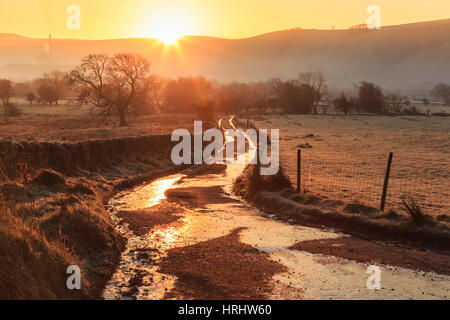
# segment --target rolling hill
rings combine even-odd
[[[101,40],[79,40],[57,39],[34,39],[12,34],[0,34],[0,77],[7,77],[17,80],[35,77],[48,70],[55,68],[69,69],[78,63],[81,57],[89,53],[137,52],[147,57],[152,61],[154,72],[164,76],[201,75],[221,81],[238,81],[260,80],[278,76],[282,78],[293,77],[304,71],[323,71],[333,86],[348,87],[361,80],[374,81],[386,87],[404,90],[428,89],[436,83],[442,81],[450,82],[450,19],[386,27],[379,30],[310,30],[296,29],[274,32],[244,39],[226,39],[209,37],[187,36],[180,40],[178,47],[166,47],[157,40],[144,38]]]

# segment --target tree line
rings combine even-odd
[[[29,105],[38,104],[58,105],[61,100],[67,100],[75,106],[90,106],[100,117],[118,116],[120,126],[126,126],[129,114],[172,113],[196,113],[207,119],[211,119],[215,113],[241,113],[253,110],[260,113],[277,112],[288,114],[319,114],[319,105],[325,110],[329,105],[346,114],[351,112],[362,113],[403,113],[410,103],[407,97],[402,96],[398,93],[384,94],[380,86],[369,82],[361,82],[356,87],[356,92],[353,96],[343,93],[333,98],[328,89],[325,76],[322,72],[312,72],[300,73],[297,78],[286,80],[275,78],[266,81],[221,83],[201,77],[186,76],[175,79],[163,78],[151,73],[151,63],[139,54],[118,54],[111,56],[103,54],[92,54],[83,58],[78,66],[66,73],[58,70],[47,73],[33,81],[14,83],[6,79],[0,79],[0,105],[6,119],[14,107],[10,99],[14,96],[23,96]],[[443,99],[446,103],[450,105],[450,85],[438,84],[434,89],[432,94]]]

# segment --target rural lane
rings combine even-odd
[[[371,290],[366,284],[373,271],[368,264],[344,258],[292,249],[292,245],[307,241],[326,242],[350,237],[331,230],[305,227],[278,221],[273,217],[266,217],[241,199],[233,195],[231,190],[233,182],[241,173],[246,166],[239,164],[194,168],[118,194],[110,200],[108,206],[114,226],[129,240],[116,272],[105,288],[103,295],[105,299],[339,299],[449,299],[450,277],[430,272],[417,271],[377,263],[380,273],[380,290]],[[233,125],[231,121],[221,122],[230,129]]]

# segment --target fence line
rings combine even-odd
[[[382,201],[389,152],[371,152],[354,154],[348,153],[315,152],[311,149],[302,149],[301,154],[301,176],[297,177],[298,162],[293,160],[293,152],[281,153],[281,159],[288,175],[293,183],[301,181],[301,191],[319,195],[330,199],[341,200],[345,202],[359,202],[379,209]],[[389,180],[385,200],[385,209],[400,209],[401,196],[410,195],[415,197],[426,213],[436,217],[443,214],[450,215],[450,192],[449,161],[445,159],[434,159],[428,158],[418,159],[395,153],[390,170]]]

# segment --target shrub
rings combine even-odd
[[[22,109],[20,109],[17,105],[17,104],[10,103],[6,105],[6,111],[9,117],[16,117],[22,115],[23,113]]]
[[[251,198],[259,192],[262,191],[279,191],[283,189],[292,189],[291,183],[289,179],[285,174],[281,167],[276,175],[262,176],[260,173],[261,165],[249,165],[244,171],[242,175],[238,178],[234,184],[233,189],[234,193],[247,199]]]
[[[44,170],[33,180],[33,184],[44,185],[42,186],[53,187],[59,185],[65,185],[65,178],[60,174],[52,170]]]
[[[426,217],[427,218],[422,209],[419,205],[415,198],[409,195],[401,197],[402,204],[401,205],[401,209],[410,215],[413,221],[417,224],[422,224],[426,221]]]

